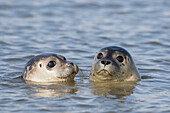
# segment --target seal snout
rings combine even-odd
[[[79,70],[78,66],[75,64],[71,62],[67,62],[66,65],[68,67],[73,68],[73,70],[72,74],[75,74],[73,73],[77,74]]]
[[[104,65],[104,66],[112,64],[112,61],[110,60],[103,59],[103,61],[102,59],[100,63]]]

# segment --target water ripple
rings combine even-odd
[[[38,0],[34,1],[24,0],[0,0],[0,65],[0,112],[23,112],[27,111],[36,112],[93,112],[143,112],[169,112],[169,91],[169,72],[170,60],[169,56],[170,52],[169,47],[170,35],[169,31],[170,3],[168,0],[158,0],[154,1],[142,0],[130,0],[126,1],[122,0],[117,1],[103,0],[105,1],[93,0],[77,0],[63,1],[55,0],[47,1]],[[111,84],[107,83],[93,84],[89,79],[90,72],[93,59],[97,51],[106,46],[120,46],[126,48],[131,54],[136,65],[139,70],[142,80],[135,84]],[[75,62],[79,67],[81,71],[76,76],[73,83],[66,84],[62,83],[48,84],[35,84],[23,81],[20,76],[24,67],[28,60],[37,55],[43,53],[54,53],[63,55],[70,61]]]

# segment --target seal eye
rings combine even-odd
[[[53,68],[56,64],[56,62],[55,61],[51,61],[48,63],[48,67]]]
[[[125,59],[121,56],[119,56],[116,58],[119,62],[123,62],[124,60]]]
[[[97,56],[97,59],[99,59],[103,58],[103,54],[101,53],[100,52]]]

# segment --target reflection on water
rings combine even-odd
[[[48,83],[42,83],[27,81],[25,81],[25,83],[33,85],[31,89],[30,87],[24,89],[28,89],[34,92],[30,93],[27,94],[29,95],[33,95],[39,97],[43,97],[58,98],[62,98],[62,96],[67,95],[76,94],[78,90],[78,87],[75,87],[76,83],[74,82],[66,82]],[[131,94],[133,94],[133,90],[134,88],[137,84],[134,82],[96,82],[98,83],[92,82],[91,87],[92,90],[91,91],[92,94],[112,99],[120,99]]]
[[[170,113],[170,87],[169,83],[170,79],[169,75],[170,57],[170,0],[96,0],[26,0],[0,0],[0,96],[0,112],[4,113],[9,112],[63,112],[96,112],[100,113],[109,112],[166,112]],[[136,83],[94,83],[89,81],[90,69],[94,56],[97,53],[95,52],[106,46],[121,46],[130,52],[133,57],[142,79]],[[25,63],[34,56],[43,53],[54,53],[64,55],[68,60],[77,64],[81,70],[75,77],[74,82],[68,83],[54,83],[50,84],[30,83],[24,81],[19,77],[22,73]]]
[[[93,83],[92,90],[93,88],[92,93],[95,95],[106,97],[112,99],[121,99],[125,96],[128,96],[133,93],[133,90],[136,85],[136,83],[134,82],[116,82],[118,83],[114,82],[100,82],[98,83]]]
[[[49,83],[41,83],[28,81],[24,81],[28,84],[35,85],[31,88],[27,88],[32,91],[33,91],[32,93],[28,93],[28,95],[33,95],[38,97],[42,97],[57,98],[62,98],[63,95],[67,95],[76,94],[77,89],[73,86],[75,86],[75,82],[65,82]]]

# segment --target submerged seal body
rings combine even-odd
[[[75,76],[78,72],[78,66],[75,64],[71,62],[66,61],[66,58],[60,55],[54,54],[43,54],[36,56],[31,59],[26,65],[24,70],[22,74],[22,78],[25,80],[40,82],[47,82],[64,81],[68,81],[73,80]]]
[[[140,80],[140,77],[138,71],[132,58],[130,54],[124,49],[120,47],[114,46],[110,46],[108,47],[102,48],[97,54],[94,59],[91,70],[90,79],[92,81],[136,81]]]

